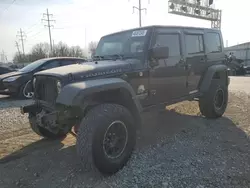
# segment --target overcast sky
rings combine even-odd
[[[9,60],[11,60],[16,50],[15,44],[17,32],[21,27],[27,35],[26,40],[24,44],[25,48],[25,52],[28,52],[35,43],[42,42],[49,42],[48,30],[41,21],[43,15],[46,11],[46,7],[53,14],[56,21],[52,30],[52,37],[55,43],[62,41],[70,45],[79,45],[84,48],[90,41],[98,41],[101,36],[109,33],[138,26],[138,12],[133,13],[132,6],[138,6],[138,0],[17,0],[10,6],[12,0],[0,0],[0,51],[4,50]],[[250,5],[250,0],[240,0],[234,1],[230,0],[215,0],[215,8],[222,9],[222,30],[224,37],[224,44],[228,39],[228,44],[232,45],[243,42],[249,41],[250,23],[242,21],[248,19],[250,15],[249,9]],[[168,14],[168,0],[142,0],[142,7],[147,8],[147,14],[143,14],[142,19],[143,26],[156,24],[163,25],[180,25],[206,27],[210,27],[211,23],[207,21]],[[87,41],[85,41],[85,30],[87,31],[86,34]]]

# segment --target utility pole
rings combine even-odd
[[[21,57],[21,55],[19,45],[17,41],[15,41],[15,44],[18,51],[19,57],[20,59]]]
[[[146,8],[142,8],[141,5],[141,0],[137,0],[139,1],[139,6],[138,7],[134,6],[133,7],[133,12],[134,14],[134,10],[137,9],[139,12],[139,26],[140,28],[142,24],[141,23],[141,12],[144,11],[146,12],[144,13],[147,13],[147,9]]]
[[[56,21],[51,19],[51,18],[53,15],[54,14],[49,14],[49,12],[47,8],[47,12],[43,14],[43,17],[46,17],[46,19],[42,19],[42,21],[46,21],[47,23],[48,24],[43,26],[48,27],[49,33],[50,45],[50,49],[51,55],[53,51],[53,47],[51,33],[51,27],[55,27],[52,25],[51,26],[51,22],[55,22]]]
[[[4,51],[2,51],[1,54],[1,63],[4,63]]]
[[[7,63],[7,56],[5,54],[4,50],[2,50],[1,57],[1,61],[0,62],[5,63]]]
[[[20,31],[18,31],[18,33],[17,37],[19,37],[20,42],[21,40],[22,45],[22,49],[23,55],[25,55],[24,46],[24,39],[26,36],[24,32],[23,32],[21,28],[20,27]]]
[[[87,28],[85,26],[85,49],[87,49]]]

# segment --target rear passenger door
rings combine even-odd
[[[207,65],[207,58],[205,54],[204,32],[203,30],[185,29],[184,30],[185,51],[185,58],[187,69],[187,83],[188,91],[191,95],[191,93],[195,93],[198,91],[198,87],[201,76],[205,69]]]

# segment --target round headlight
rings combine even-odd
[[[33,78],[32,84],[33,86],[33,88],[35,88],[36,80],[36,78]]]
[[[62,88],[61,82],[59,81],[57,81],[57,92],[60,93]]]

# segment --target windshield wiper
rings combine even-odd
[[[122,60],[123,59],[123,55],[117,54],[114,54],[110,55],[98,56],[94,56],[94,60],[98,59],[99,60],[117,60],[118,58]]]
[[[122,60],[124,56],[125,55],[118,54],[114,54],[109,56],[112,56],[110,57],[116,58],[120,58]]]
[[[94,56],[93,59],[94,60],[98,59],[99,60],[105,59],[104,58],[104,56]]]

